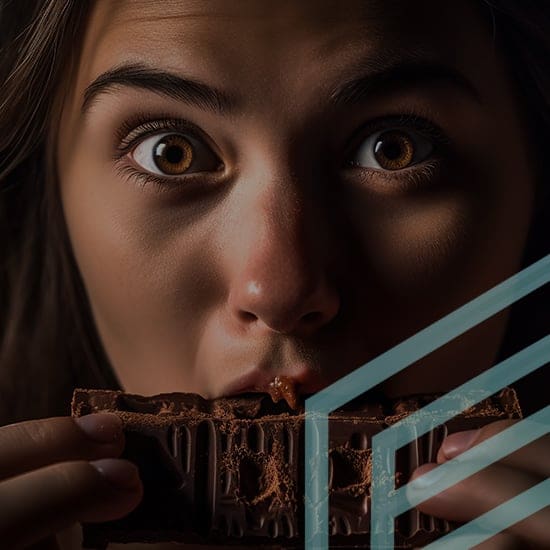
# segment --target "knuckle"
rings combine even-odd
[[[26,423],[21,426],[21,430],[23,435],[33,443],[38,446],[41,446],[51,438],[53,431],[47,423],[43,421],[39,421],[31,423]]]
[[[49,442],[57,438],[63,430],[63,422],[59,421],[62,419],[54,418],[56,419],[47,419],[25,422],[17,425],[18,437],[26,439],[36,446],[44,446]]]

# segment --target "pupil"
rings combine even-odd
[[[378,148],[387,159],[391,160],[395,160],[401,157],[402,153],[402,149],[400,145],[397,141],[390,141],[388,142],[381,142]]]
[[[164,153],[166,159],[169,163],[176,164],[180,163],[183,157],[183,152],[181,148],[173,145],[166,148]]]

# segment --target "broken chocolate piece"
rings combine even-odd
[[[283,376],[276,376],[273,381],[269,385],[268,392],[271,396],[272,400],[276,403],[284,398],[292,410],[297,410],[298,406],[298,398],[294,383],[290,378]]]
[[[149,397],[99,390],[75,390],[72,405],[73,416],[102,411],[114,412],[123,420],[127,446],[122,456],[137,464],[144,486],[144,499],[136,509],[121,520],[83,525],[84,548],[106,548],[108,542],[149,542],[172,541],[207,545],[294,548],[304,548],[304,415],[289,408],[285,402],[275,403],[264,393],[208,401],[195,394],[165,394]],[[432,401],[435,396],[416,396],[410,398],[373,404],[353,401],[351,410],[342,408],[329,415],[329,510],[330,548],[368,547],[370,520],[371,445],[373,436],[410,413]],[[406,483],[413,470],[421,464],[434,461],[443,438],[450,432],[476,428],[495,420],[521,416],[515,393],[507,388],[497,396],[487,399],[399,450],[396,457],[397,473],[396,487]],[[412,548],[425,545],[453,529],[453,524],[421,513],[414,509],[396,519],[395,548]]]

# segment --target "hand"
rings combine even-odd
[[[114,520],[125,515],[135,508],[141,499],[143,490],[137,468],[129,461],[118,459],[125,447],[121,420],[114,414],[98,413],[77,418],[59,417],[8,425],[0,428],[0,539],[3,548],[24,548],[76,523]]]
[[[467,478],[418,506],[419,510],[431,515],[453,521],[467,522],[540,482],[550,476],[550,435],[546,435],[507,456],[472,476]],[[477,546],[477,550],[516,548],[550,548],[550,505],[531,516],[513,525],[507,530]],[[441,464],[455,457],[470,448],[517,422],[512,420],[504,420],[489,424],[478,430],[460,432],[447,436],[437,454],[437,463]],[[436,467],[436,464],[426,464],[414,471],[412,480]]]

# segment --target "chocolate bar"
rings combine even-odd
[[[304,547],[304,413],[282,401],[274,402],[269,395],[261,394],[206,400],[197,395],[176,393],[145,397],[114,391],[76,389],[73,396],[72,415],[78,416],[101,411],[115,412],[122,419],[127,440],[123,457],[137,464],[144,486],[144,498],[135,510],[121,520],[83,525],[83,548],[105,549],[109,542],[154,542],[169,541],[226,546],[274,547],[287,549]],[[331,414],[329,421],[329,523],[331,548],[368,547],[370,520],[371,441],[373,436],[412,412],[423,407],[437,396],[433,395],[373,403],[357,400]],[[515,391],[506,388],[497,395],[483,401],[399,450],[396,457],[396,487],[405,484],[413,470],[423,463],[434,462],[440,444],[448,433],[475,428],[502,418],[522,418]],[[455,524],[411,510],[396,519],[395,548],[412,548],[425,545],[453,529]]]

